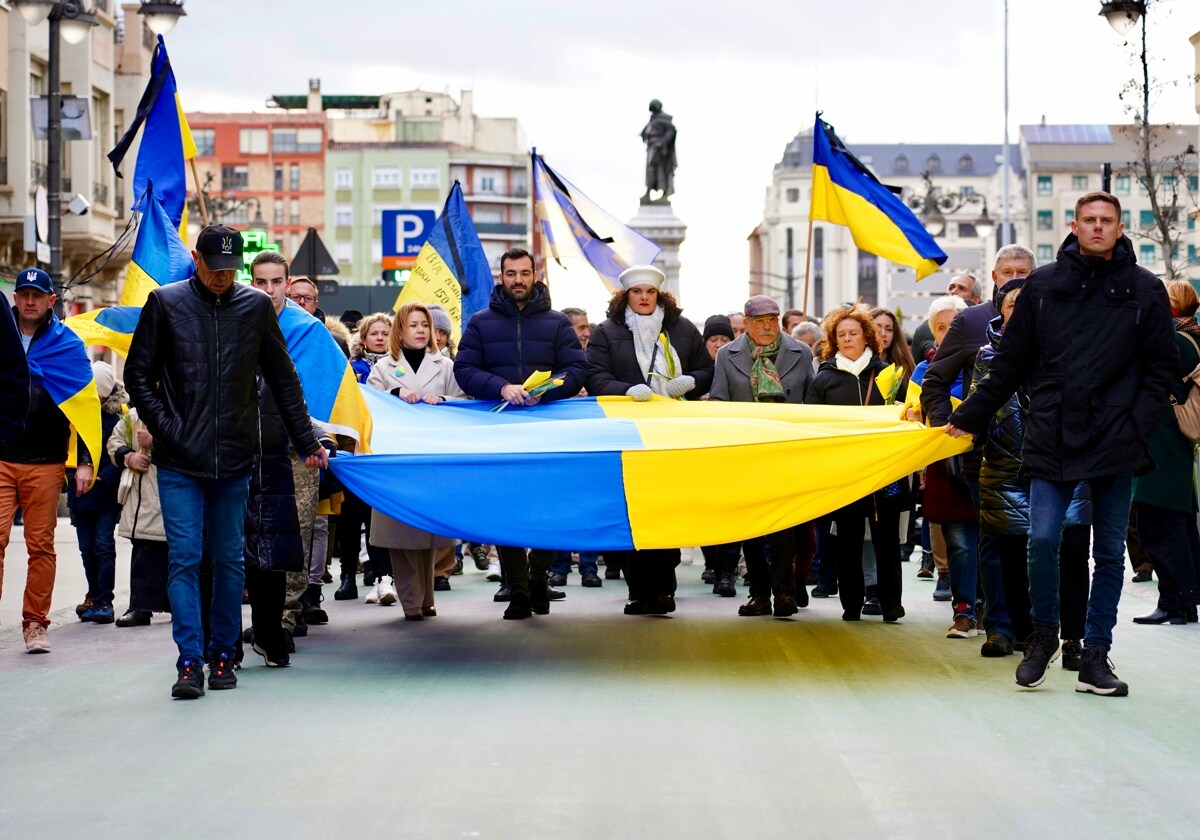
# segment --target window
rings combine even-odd
[[[1196,226],[1196,219],[1194,215],[1189,215],[1187,222],[1187,230],[1194,231]]]
[[[289,216],[290,224],[295,225],[300,224],[300,201],[296,198],[290,199],[290,211]]]
[[[1152,263],[1156,261],[1156,245],[1147,243],[1140,245],[1138,261],[1144,265]]]
[[[1131,225],[1131,210],[1121,210],[1121,221],[1125,228],[1129,228]]]
[[[308,153],[318,153],[322,151],[323,133],[321,128],[301,128],[296,130],[296,151],[303,154]]]
[[[495,186],[495,180],[494,176],[481,176],[479,183],[480,185],[479,192],[484,193],[493,193],[496,191]]]
[[[413,166],[410,170],[410,186],[414,189],[437,189],[440,185],[440,169],[436,167],[418,166]]]
[[[940,171],[941,165],[940,157],[936,154],[933,154],[928,157],[926,165],[929,172],[936,172]]]
[[[241,154],[266,154],[268,150],[268,134],[267,129],[239,129],[239,150]]]
[[[277,164],[274,168],[274,191],[281,192],[284,188],[283,184],[284,182],[284,167]]]
[[[477,224],[496,224],[505,223],[504,212],[501,208],[485,207],[479,207],[472,211],[472,215],[473,221]]]
[[[909,168],[909,159],[904,155],[898,155],[894,162],[894,172],[901,173],[908,172]]]
[[[1053,257],[1053,245],[1037,245],[1037,258],[1040,265],[1052,261]]]
[[[1053,181],[1052,176],[1038,176],[1037,181],[1037,194],[1040,196],[1048,196],[1053,194]]]
[[[272,147],[273,151],[278,153],[282,152],[295,153],[297,150],[297,141],[295,129],[276,129],[272,131]]]
[[[1197,249],[1195,245],[1188,245],[1188,263],[1191,265],[1196,265],[1200,260],[1197,255]]]
[[[1037,213],[1037,230],[1053,230],[1052,211],[1048,210],[1039,210]]]
[[[1064,212],[1065,224],[1069,227],[1074,218],[1075,213],[1074,209],[1066,209]]]
[[[961,185],[958,191],[961,196],[966,196],[973,195],[975,191],[972,185]]]
[[[353,170],[348,167],[338,167],[335,171],[335,188],[339,190],[348,190],[353,188]]]
[[[958,225],[958,238],[977,238],[978,234],[977,229],[974,223],[959,222]]]
[[[372,172],[372,184],[375,189],[400,189],[402,181],[402,168],[393,166],[375,166]]]
[[[335,243],[335,258],[336,262],[343,265],[352,263],[353,257],[353,242],[347,241],[339,241]]]
[[[1144,228],[1151,228],[1155,226],[1155,218],[1152,210],[1141,210],[1139,214],[1139,227]]]
[[[300,190],[300,166],[297,164],[291,164],[289,174],[289,189],[292,191],[296,191]]]
[[[282,199],[276,198],[274,202],[274,225],[282,225],[284,222],[284,203]]]
[[[973,160],[970,154],[964,154],[959,158],[958,167],[960,172],[969,172],[973,171]]]
[[[1173,191],[1177,189],[1178,185],[1178,177],[1173,174],[1168,174],[1163,176],[1162,175],[1161,183],[1164,190]]]
[[[1088,176],[1084,175],[1072,175],[1072,190],[1086,191],[1088,188]]]
[[[1195,175],[1188,175],[1187,180],[1188,190],[1194,193],[1200,189],[1200,178]]]
[[[245,165],[227,165],[222,167],[221,188],[224,190],[236,190],[248,188],[248,167]]]
[[[795,188],[790,188],[786,190],[786,201],[789,203],[797,203],[799,200],[799,189]]]
[[[1148,196],[1149,192],[1145,181],[1141,178],[1138,179],[1139,189],[1139,196]]]
[[[335,227],[351,227],[353,224],[353,209],[352,205],[337,205],[335,209]]]
[[[192,129],[192,134],[197,150],[197,156],[202,157],[210,157],[215,155],[215,133],[214,129],[208,128],[200,128],[198,129]]]
[[[1118,175],[1115,179],[1115,194],[1129,196],[1131,191],[1131,183],[1130,176],[1126,175]]]

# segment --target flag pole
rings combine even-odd
[[[812,248],[814,224],[810,208],[810,215],[808,223],[808,229],[806,251],[805,282],[801,309],[806,317],[813,317],[808,308],[809,291],[812,263]]]
[[[541,273],[543,282],[549,287],[548,272],[545,268],[545,262],[541,246],[541,239],[538,228],[536,189],[535,181],[537,177],[536,162],[538,156],[536,147],[532,147],[531,152],[530,185],[530,250],[533,255],[535,278]]]
[[[202,227],[208,227],[209,221],[204,194],[202,190],[195,158],[194,157],[189,160],[197,195],[197,203],[199,207],[202,221]]]

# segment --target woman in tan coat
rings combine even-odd
[[[465,398],[454,377],[452,360],[438,352],[429,309],[421,304],[404,304],[398,312],[392,324],[387,354],[376,361],[365,384],[414,404],[420,402],[435,405],[446,400],[459,400]],[[372,515],[369,543],[389,551],[394,580],[383,578],[377,586],[386,596],[391,589],[400,600],[407,621],[437,615],[434,606],[434,561],[437,550],[455,545],[453,539],[432,534],[403,523],[375,510]],[[380,597],[377,603],[391,603],[386,597]]]

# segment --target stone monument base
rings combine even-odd
[[[629,227],[659,245],[663,249],[654,263],[667,275],[664,290],[671,292],[682,306],[682,300],[679,277],[680,269],[680,248],[686,237],[687,225],[676,217],[668,200],[659,199],[654,201],[642,202],[635,217],[628,222]]]

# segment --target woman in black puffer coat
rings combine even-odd
[[[901,512],[909,506],[908,482],[905,478],[833,512],[837,536],[837,570],[839,593],[845,621],[860,621],[864,604],[863,548],[865,537],[865,521],[869,518],[878,577],[877,594],[884,622],[893,623],[903,617],[899,524]],[[885,398],[874,381],[886,365],[879,357],[880,345],[874,322],[867,308],[857,305],[837,308],[826,316],[822,324],[824,334],[823,361],[808,391],[805,403],[829,405],[885,405]]]

